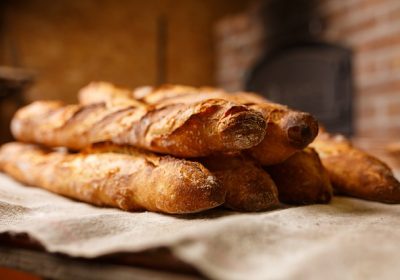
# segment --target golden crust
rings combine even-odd
[[[201,159],[200,162],[210,170],[220,181],[222,185],[226,188],[227,192],[226,200],[224,205],[228,208],[239,211],[261,211],[270,209],[276,207],[279,203],[278,196],[278,192],[274,182],[266,171],[265,171],[252,160],[240,155],[236,156],[217,156]]]
[[[227,191],[225,206],[234,210],[245,211],[259,211],[269,209],[279,204],[276,186],[269,176],[264,170],[251,160],[243,156],[238,156],[215,156],[199,159],[201,163],[211,170],[213,174],[217,176],[223,186]],[[195,88],[183,86],[164,85],[156,90],[151,87],[144,87],[136,90],[132,93],[137,99],[131,98],[135,102],[145,102],[157,107],[190,102],[167,102],[168,98],[186,97],[199,91],[211,91],[215,92],[216,89],[208,88]],[[129,103],[129,91],[118,88],[106,83],[97,83],[85,87],[80,93],[80,104],[90,104],[95,101],[105,102],[111,104],[120,104],[124,102]],[[117,150],[120,152],[129,153],[129,147],[113,147],[109,145],[107,148]],[[198,102],[206,100],[202,98],[192,102]],[[91,98],[92,95],[96,98]]]
[[[78,100],[81,105],[87,105],[99,103],[105,103],[111,106],[120,106],[124,107],[128,106],[137,107],[146,107],[145,104],[132,98],[132,91],[124,88],[118,87],[106,82],[92,82],[80,90],[78,94]]]
[[[297,152],[282,163],[273,166],[265,167],[278,187],[279,195],[279,199],[283,202],[290,204],[304,204],[327,203],[331,200],[332,194],[332,187],[327,173],[314,149],[310,148],[306,148],[304,151]]]
[[[279,203],[277,190],[275,184],[266,171],[265,171],[252,160],[241,155],[228,156],[227,154],[203,158],[199,158],[198,161],[209,170],[219,181],[222,187],[227,191],[224,206],[231,209],[241,211],[260,211],[270,209],[277,206]],[[129,146],[118,146],[111,144],[101,144],[90,148],[85,151],[87,153],[92,153],[109,152],[135,155],[137,150]],[[158,158],[151,153],[147,153],[146,157],[153,161]]]
[[[62,146],[77,150],[87,147],[94,143],[108,141],[118,144],[127,144],[152,151],[183,157],[194,157],[205,156],[218,152],[231,152],[249,148],[259,143],[265,135],[265,122],[261,114],[243,106],[219,99],[210,99],[191,104],[175,104],[149,108],[141,106],[135,107],[130,104],[126,106],[111,106],[106,103],[98,103],[85,106],[77,105],[70,105],[64,106],[60,103],[45,101],[35,102],[19,110],[13,118],[11,127],[14,137],[21,141],[43,144],[51,147]]]
[[[183,103],[189,104],[195,102],[203,101],[212,98],[218,98],[245,105],[261,113],[267,124],[265,137],[257,146],[253,147],[249,150],[250,154],[263,165],[272,165],[282,162],[292,155],[308,146],[318,134],[318,124],[315,118],[311,115],[307,113],[292,110],[285,106],[273,103],[262,97],[253,93],[241,92],[230,94],[220,89],[212,88],[197,88],[185,86],[164,85],[158,88],[145,87],[145,92],[142,87],[133,91],[133,97],[140,96],[140,101],[153,105],[167,105]]]
[[[334,136],[322,132],[312,144],[319,154],[332,182],[335,192],[341,194],[355,197],[370,200],[388,203],[400,203],[400,183],[394,176],[390,168],[384,163],[378,159],[352,146],[350,142],[342,136]]]
[[[132,211],[148,210],[158,212],[179,214],[196,212],[215,207],[223,203],[225,199],[225,189],[221,187],[216,177],[200,163],[173,158],[168,156],[160,157],[153,154],[137,151],[128,155],[109,152],[95,153],[83,153],[71,154],[63,152],[56,152],[32,145],[19,143],[9,143],[2,146],[0,150],[0,169],[7,173],[16,179],[27,184],[40,187],[56,193],[93,204],[103,206],[110,206]]]

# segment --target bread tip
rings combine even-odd
[[[286,126],[288,138],[290,143],[296,147],[302,149],[306,147],[315,139],[318,134],[318,122],[311,114],[305,113],[293,112],[295,113],[289,115],[286,119]]]
[[[160,179],[159,190],[162,198],[156,202],[158,209],[162,209],[164,212],[172,214],[181,214],[194,213],[217,207],[225,202],[226,190],[220,183],[220,182],[211,172],[204,168],[201,164],[196,162],[186,161],[184,165],[178,166],[176,160],[170,159],[163,166],[163,170],[158,170]]]
[[[264,119],[260,113],[256,112],[243,111],[230,115],[226,117],[220,122],[218,127],[223,143],[225,143],[227,149],[232,150],[238,150],[247,149],[257,145],[262,141],[265,135],[267,125]]]

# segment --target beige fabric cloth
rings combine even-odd
[[[25,232],[37,239],[51,252],[61,252],[72,256],[93,257],[108,253],[126,251],[134,252],[161,246],[169,247],[176,256],[196,267],[206,275],[215,279],[398,279],[400,272],[400,205],[388,205],[347,198],[335,198],[330,205],[320,205],[290,208],[261,213],[244,214],[221,210],[215,210],[207,213],[180,217],[146,212],[140,213],[130,213],[112,209],[98,208],[61,197],[37,188],[25,187],[0,173],[0,232]]]

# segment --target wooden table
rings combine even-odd
[[[174,257],[167,249],[160,249],[138,253],[129,253],[109,255],[94,259],[74,258],[65,255],[48,253],[35,241],[24,235],[13,236],[6,234],[0,234],[0,267],[21,271],[47,279],[67,280],[72,279],[81,280],[102,280],[117,279],[121,280],[130,279],[171,279],[186,280],[203,279],[199,272],[187,264],[182,262]]]

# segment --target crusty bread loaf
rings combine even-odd
[[[351,196],[363,199],[389,203],[400,203],[400,183],[394,176],[390,168],[384,163],[378,159],[352,146],[350,142],[342,136],[338,135],[334,136],[327,133],[321,133],[311,146],[315,148],[321,158],[322,162],[328,173],[335,191],[339,194]]]
[[[218,178],[222,186],[226,188],[227,192],[226,200],[224,205],[231,209],[239,211],[261,211],[273,208],[279,206],[278,192],[274,182],[266,171],[259,166],[252,160],[242,155],[234,156],[216,156],[199,159],[199,161]]]
[[[132,211],[146,210],[167,213],[179,214],[196,212],[218,206],[224,202],[226,192],[219,183],[216,177],[199,163],[165,156],[160,157],[153,154],[130,150],[130,154],[106,153],[108,152],[85,154],[81,153],[72,154],[64,152],[56,152],[33,145],[18,143],[10,143],[2,146],[0,150],[0,169],[7,173],[16,179],[27,184],[40,187],[56,193],[93,204],[98,205],[110,206]]]
[[[231,209],[241,211],[260,211],[270,209],[277,206],[279,203],[277,190],[275,184],[266,171],[265,171],[252,160],[242,155],[218,155],[197,159],[201,164],[209,170],[218,180],[222,187],[226,190],[227,194],[225,200],[224,206]],[[136,149],[129,146],[120,146],[107,143],[98,145],[85,150],[86,153],[100,153],[104,152],[113,153],[131,154],[135,155],[137,153]]]
[[[219,94],[225,95],[227,93],[221,89],[212,87],[195,87],[179,85],[167,84],[158,87],[144,86],[136,88],[132,91],[130,95],[134,99],[146,104],[166,104],[175,103],[177,99],[180,99],[180,102],[186,102],[189,100],[192,102],[196,102],[196,97],[200,97],[197,101],[205,99],[201,94],[211,94],[215,96]],[[105,83],[112,87],[113,85],[109,83]],[[114,86],[114,90],[120,88]],[[186,98],[190,95],[189,99]],[[221,96],[217,97],[220,98]]]
[[[319,157],[313,148],[306,148],[305,150],[297,152],[282,163],[276,165],[265,167],[278,187],[279,195],[279,200],[285,203],[299,205],[304,204],[327,203],[331,200],[332,194],[332,187],[327,173],[323,166]]]
[[[20,141],[43,144],[51,147],[62,146],[77,150],[87,147],[94,143],[108,141],[118,144],[126,144],[156,152],[182,157],[192,157],[207,156],[216,152],[231,152],[253,147],[261,141],[265,134],[265,121],[260,113],[250,109],[245,106],[219,99],[209,99],[189,104],[174,104],[149,108],[141,106],[116,106],[105,103],[98,103],[86,106],[78,105],[63,105],[58,102],[44,101],[35,102],[19,110],[12,120],[12,130],[14,137]]]
[[[318,123],[312,114],[291,110],[284,106],[272,103],[258,103],[249,106],[249,107],[262,113],[267,123],[268,128],[265,136],[262,142],[249,150],[250,154],[262,164],[266,166],[283,162],[285,160],[295,153],[305,148],[311,143],[318,133]]]
[[[139,101],[150,105],[159,106],[163,106],[177,104],[189,104],[204,101],[211,98],[221,98],[239,104],[247,105],[248,107],[260,112],[267,123],[266,134],[262,142],[249,150],[250,154],[259,161],[262,165],[272,165],[282,162],[296,152],[301,150],[311,143],[318,133],[318,124],[315,118],[311,115],[307,113],[292,110],[285,106],[273,103],[255,94],[251,93],[242,92],[230,94],[220,89],[203,87],[204,88],[197,88],[185,86],[165,85],[157,88],[149,87],[143,87],[135,89],[130,95]],[[97,100],[102,100],[106,102],[110,100],[110,94],[114,99],[126,100],[129,95],[129,91],[114,87],[110,84],[105,83],[101,91],[95,86],[91,86],[91,91],[87,89],[81,97],[81,102],[93,99],[89,96],[96,96]]]
[[[227,194],[224,205],[228,208],[239,211],[260,211],[270,209],[277,206],[279,203],[277,190],[275,184],[272,180],[267,172],[250,159],[242,155],[229,156],[227,155],[217,155],[199,159],[198,160],[218,178],[222,186],[227,190]],[[98,82],[92,83],[81,90],[79,94],[79,100],[81,104],[88,105],[99,102],[105,102],[112,106],[116,104],[120,105],[125,103],[127,106],[132,102],[141,102],[131,97],[131,91],[113,86],[110,83]],[[121,147],[113,145],[103,145],[95,147],[97,152],[102,151],[129,153],[129,147]],[[170,95],[181,92],[179,91],[172,91]],[[154,101],[161,96],[154,96]],[[184,92],[184,87],[181,91]]]

